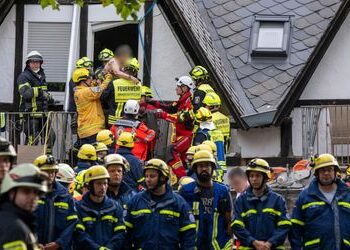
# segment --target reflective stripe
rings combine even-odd
[[[92,221],[96,221],[96,218],[90,217],[83,217],[82,220],[83,222]]]
[[[23,84],[20,84],[18,87],[19,90],[24,87],[26,86],[31,88],[31,86],[29,82],[27,82]]]
[[[43,200],[38,200],[38,204],[45,204],[45,201]]]
[[[144,181],[145,179],[146,178],[142,177],[136,181],[138,182],[136,183],[140,183]]]
[[[67,221],[75,219],[78,219],[78,216],[76,215],[69,215],[71,216],[67,216],[66,219]]]
[[[125,221],[125,225],[130,228],[133,228],[133,224],[127,221]]]
[[[148,214],[152,213],[153,212],[149,209],[140,209],[142,210],[131,211],[131,215]]]
[[[60,208],[67,209],[69,209],[69,204],[65,202],[54,202],[54,206],[56,206]]]
[[[343,243],[347,245],[348,246],[350,246],[350,241],[346,240],[347,239],[343,239]]]
[[[113,222],[118,222],[118,219],[110,215],[106,215],[102,217],[101,220],[109,220]]]
[[[195,222],[196,226],[195,231],[196,229],[195,243],[197,240],[197,234],[199,226],[199,218],[198,220],[199,213],[199,203],[198,201],[194,201],[192,205],[192,212],[195,218]]]
[[[223,249],[224,250],[231,250],[233,246],[233,239],[231,238],[226,244]]]
[[[33,87],[33,97],[35,98],[39,96],[39,87]]]
[[[115,113],[115,117],[113,118],[117,119],[121,117],[122,115],[124,104],[125,103],[119,103],[121,102],[117,103],[116,111]]]
[[[235,225],[235,224],[239,225],[243,227],[245,227],[245,225],[243,221],[239,220],[235,219],[237,220],[235,220],[231,223],[231,227]]]
[[[18,240],[16,241],[14,241],[3,244],[2,247],[5,250],[27,250],[27,247],[24,241]]]
[[[292,224],[289,220],[281,220],[283,221],[279,221],[277,224],[277,226],[289,225],[293,225]]]
[[[160,209],[159,214],[169,215],[175,217],[180,217],[180,213],[178,212],[173,211],[169,210],[161,210]]]
[[[243,217],[245,217],[251,214],[257,214],[257,210],[253,209],[251,209],[245,212],[242,212],[241,215]]]
[[[82,224],[77,224],[76,227],[76,229],[80,229],[84,231],[85,231],[85,226]]]
[[[217,241],[218,225],[218,223],[219,213],[215,212],[214,213],[213,229],[212,236],[212,245],[215,250],[220,250],[220,247]]]
[[[276,249],[281,250],[285,250],[286,249],[285,246],[281,245],[281,246],[276,247]]]
[[[350,203],[348,202],[340,201],[339,200],[338,205],[348,208],[350,208]]]
[[[301,226],[304,226],[306,224],[302,221],[297,219],[291,219],[291,221],[293,224],[297,224]]]
[[[317,239],[316,239],[309,241],[305,242],[304,246],[308,246],[316,244],[319,244],[320,242],[320,238]]]
[[[272,208],[266,208],[261,211],[264,213],[269,213],[273,214],[277,216],[281,216],[281,212],[276,210]]]
[[[114,232],[122,230],[126,230],[126,228],[123,224],[122,226],[118,226],[114,227]]]
[[[313,202],[307,203],[302,206],[302,210],[306,209],[312,206],[319,206],[327,204],[323,201],[319,201],[321,202]]]
[[[249,250],[254,248],[243,246],[239,246],[239,250]]]
[[[187,225],[179,229],[180,232],[182,232],[192,229],[196,229],[196,224],[191,224]]]

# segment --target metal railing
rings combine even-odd
[[[341,165],[345,165],[350,164],[350,105],[330,105],[328,106],[315,106],[301,107],[302,121],[302,138],[303,156],[307,158],[315,154],[328,153],[332,153],[338,160]]]

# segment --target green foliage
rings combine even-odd
[[[101,0],[101,4],[105,7],[110,5],[114,5],[116,10],[116,13],[122,17],[125,20],[129,17],[136,21],[138,19],[137,14],[141,7],[142,3],[144,3],[144,0]],[[43,9],[49,6],[50,6],[55,10],[59,10],[59,3],[55,0],[39,0],[41,5]],[[84,0],[74,0],[74,3],[78,4],[79,6],[83,7],[84,3]]]

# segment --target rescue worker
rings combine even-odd
[[[38,207],[35,212],[35,215],[37,219],[37,225],[36,229],[39,243],[43,245],[44,249],[70,249],[72,245],[72,236],[77,220],[77,216],[74,209],[74,203],[73,199],[66,188],[59,183],[55,179],[58,171],[58,167],[53,156],[49,155],[41,155],[35,159],[34,164],[42,171],[48,175],[48,191],[38,202]]]
[[[104,163],[104,159],[106,155],[107,156],[109,152],[109,150],[105,144],[101,142],[99,142],[95,144],[94,145],[96,152],[97,156],[97,160],[98,164],[102,164]]]
[[[47,191],[47,187],[46,176],[43,175],[37,167],[31,164],[21,164],[16,167],[6,174],[1,185],[0,208],[0,216],[1,220],[0,225],[0,249],[5,250],[14,250],[39,249],[39,245],[35,233],[35,217],[32,215],[37,206],[40,196]]]
[[[4,177],[11,169],[13,165],[16,160],[17,156],[16,152],[14,148],[10,143],[9,141],[2,137],[0,137],[0,187]]]
[[[84,195],[82,199],[76,203],[76,209],[80,220],[76,226],[75,247],[77,249],[117,249],[115,250],[122,249],[125,236],[125,227],[123,219],[123,211],[120,206],[106,195],[110,177],[104,166],[96,165],[88,169],[85,174],[85,180],[88,184],[89,191]]]
[[[74,94],[74,99],[76,104],[78,116],[78,135],[80,140],[80,144],[93,143],[96,141],[96,136],[98,132],[104,129],[105,120],[100,100],[99,99],[101,95],[103,90],[107,87],[108,82],[107,80],[100,85],[93,87],[92,84],[92,78],[90,73],[88,69],[84,68],[80,68],[75,70],[73,74],[73,82],[77,85]]]
[[[157,159],[151,159],[146,164],[144,168],[144,172],[146,180],[147,190],[137,194],[130,200],[125,221],[127,228],[127,235],[128,243],[127,247],[133,246],[133,249],[142,249],[146,250],[163,249],[185,249],[191,250],[195,249],[195,227],[193,215],[191,214],[190,209],[183,198],[177,194],[173,192],[168,182],[170,177],[170,169],[164,161]]]
[[[340,171],[339,164],[333,155],[329,154],[322,154],[313,158],[311,162],[315,177],[311,182],[309,186],[300,193],[294,207],[291,219],[292,227],[289,239],[291,244],[292,249],[348,249],[350,246],[349,234],[350,220],[349,206],[350,208],[350,193],[349,189],[342,181],[337,178],[337,175]]]
[[[228,150],[228,148],[230,144],[230,134],[231,130],[230,123],[230,118],[219,111],[221,106],[221,100],[218,94],[214,93],[207,93],[203,101],[204,107],[208,108],[211,111],[212,115],[212,119],[217,129],[221,131],[224,137],[224,142],[225,154]]]
[[[99,143],[103,143],[107,146],[108,150],[108,154],[112,154],[115,153],[115,139],[114,135],[110,130],[106,129],[104,129],[99,132],[96,137],[96,141]]]
[[[232,236],[230,228],[231,213],[232,211],[230,195],[228,188],[224,185],[213,181],[212,178],[216,165],[215,159],[211,153],[205,150],[203,150],[195,153],[191,166],[193,171],[196,175],[197,181],[185,185],[180,189],[179,194],[183,196],[190,206],[195,217],[197,234],[196,235],[196,245],[197,249],[205,250],[208,249],[231,249],[230,239]]]
[[[100,61],[102,65],[98,67],[95,71],[95,75],[97,79],[102,80],[104,80],[107,73],[103,70],[108,62],[112,59],[113,59],[114,55],[114,54],[110,49],[106,48],[101,51],[100,52],[98,56],[98,60]]]
[[[37,51],[30,51],[26,58],[26,66],[23,72],[18,77],[17,81],[19,94],[20,94],[20,101],[19,112],[30,112],[30,114],[25,114],[24,121],[24,132],[26,136],[25,140],[25,144],[32,145],[38,145],[40,136],[42,141],[44,141],[44,135],[42,131],[44,131],[44,125],[46,124],[47,118],[42,112],[48,112],[48,103],[54,101],[48,91],[44,69],[42,68],[43,58],[41,54]],[[53,132],[49,136],[49,148],[51,151],[51,148],[55,139]]]
[[[129,201],[136,193],[130,186],[123,181],[126,172],[130,171],[129,164],[126,159],[122,156],[118,154],[111,154],[105,157],[104,165],[106,168],[110,176],[110,180],[108,184],[108,188],[107,193],[108,197],[118,202],[121,207],[125,210],[127,209],[127,204]]]
[[[148,128],[146,124],[138,120],[137,117],[139,113],[139,109],[140,107],[138,101],[134,100],[129,100],[125,103],[124,110],[124,114],[123,118],[116,120],[115,124],[111,127],[111,131],[116,139],[121,132],[131,132],[134,136],[134,148],[132,149],[132,153],[141,160],[144,161],[150,158],[151,154],[154,150],[156,139],[156,134],[154,130]]]
[[[78,160],[77,165],[74,170],[76,174],[83,170],[86,170],[95,164],[97,160],[97,156],[95,147],[89,144],[85,144],[80,147],[77,157],[78,157]]]
[[[124,180],[132,189],[136,191],[140,191],[143,190],[144,186],[143,165],[140,159],[135,156],[132,152],[132,150],[134,147],[134,138],[132,134],[128,132],[122,132],[119,136],[117,142],[117,144],[119,147],[116,153],[120,154],[122,156],[128,161],[130,167],[130,171],[126,172],[125,175]]]
[[[193,97],[192,101],[193,107],[194,112],[198,112],[196,111],[201,107],[203,107],[203,101],[207,93],[216,93],[210,85],[210,78],[209,73],[205,67],[197,65],[190,72],[190,74],[195,83],[195,88],[193,92]]]
[[[56,177],[56,181],[57,181],[68,190],[68,191],[72,196],[72,190],[69,190],[71,184],[74,183],[75,175],[76,175],[73,169],[67,164],[63,163],[60,163],[56,166],[58,166],[58,171]]]
[[[125,103],[129,100],[133,100],[140,101],[141,97],[141,83],[137,82],[137,84],[130,79],[119,78],[110,82],[107,88],[101,96],[101,101],[106,102],[109,108],[108,115],[108,123],[109,127],[113,125],[115,121],[123,116],[123,112]],[[132,58],[127,61],[124,66],[123,71],[134,78],[136,78],[139,70],[140,66],[136,58]]]
[[[234,218],[232,224],[232,228],[235,235],[238,239],[240,243],[240,249],[246,248],[263,249],[284,249],[284,243],[288,233],[291,223],[287,218],[286,205],[284,198],[275,192],[266,184],[271,174],[270,166],[265,160],[257,158],[250,161],[246,170],[246,173],[250,186],[244,193],[237,198],[234,207]]]
[[[182,187],[183,186],[196,181],[195,180],[195,179],[192,178],[188,176],[186,176],[182,177],[178,182],[178,185],[177,190],[179,191]]]
[[[158,108],[161,108],[161,110],[157,110],[157,117],[165,120],[175,124],[175,138],[172,142],[172,144],[168,146],[166,156],[166,160],[169,165],[172,169],[173,173],[177,176],[178,179],[186,175],[186,170],[184,165],[186,161],[186,153],[188,149],[191,145],[192,137],[192,131],[194,127],[193,118],[191,114],[192,110],[191,98],[192,96],[191,91],[194,86],[194,84],[191,78],[187,76],[183,76],[178,78],[176,84],[176,93],[179,97],[178,101],[173,103],[169,105],[164,104],[154,101],[150,103]]]
[[[77,175],[75,179],[75,191],[78,193],[75,193],[73,197],[75,201],[77,201],[81,200],[83,195],[88,192],[88,186],[86,182],[84,177],[87,170],[81,170]]]
[[[186,152],[186,161],[185,159],[186,164],[186,168],[187,172],[191,170],[191,164],[193,160],[193,156],[194,156],[196,150],[196,146],[191,146],[191,148],[190,146]]]
[[[151,88],[147,86],[142,86],[141,89],[140,110],[140,113],[144,114],[143,113],[149,110],[154,110],[157,108],[149,103],[152,102],[153,98],[153,94]]]

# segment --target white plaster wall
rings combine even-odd
[[[267,157],[278,157],[280,153],[280,127],[268,127],[266,128],[257,128],[251,129],[247,131],[239,130],[237,132],[237,140],[238,144],[241,149],[242,158]]]
[[[13,103],[14,72],[15,54],[15,30],[16,10],[16,6],[14,5],[4,20],[0,27],[0,65],[1,85],[2,85],[0,93],[0,102],[5,103]]]
[[[309,82],[300,99],[302,100],[313,99],[350,99],[350,59],[349,53],[350,49],[350,14],[347,18],[334,39]]]

